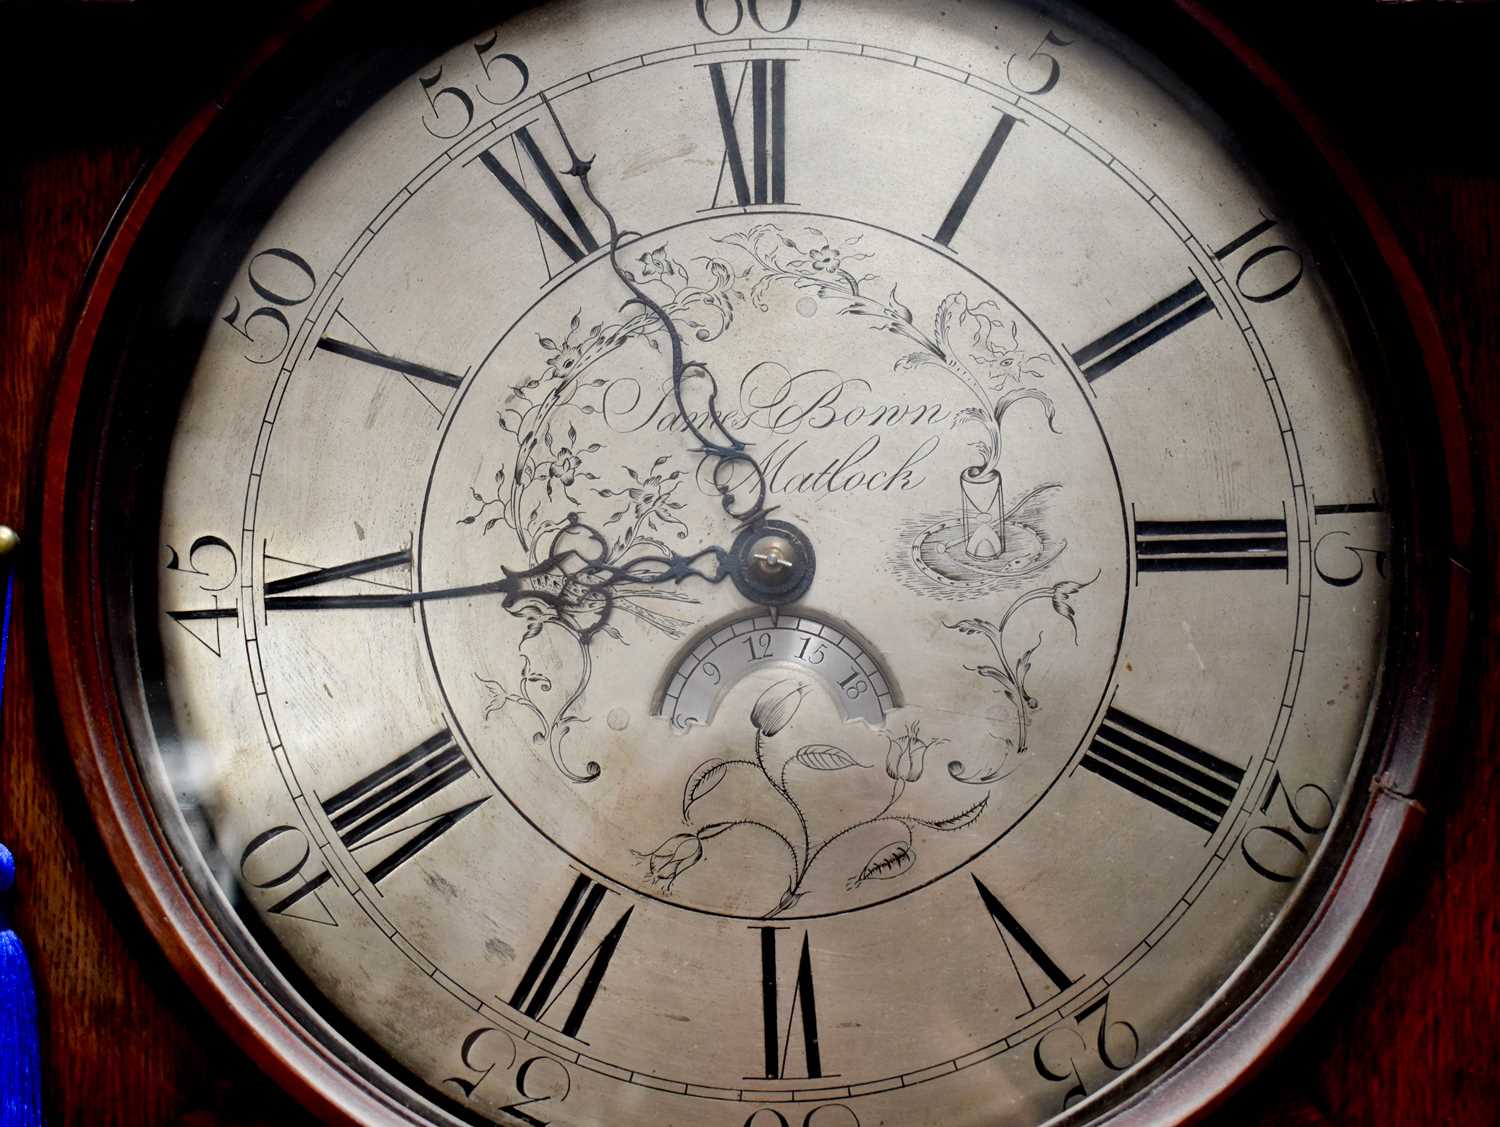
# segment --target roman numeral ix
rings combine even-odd
[[[367,559],[329,567],[313,569],[265,583],[265,608],[268,613],[272,611],[407,607],[412,605],[413,597],[407,589],[394,587],[387,593],[323,595],[301,593],[311,588],[392,569],[410,567],[411,559],[409,548]],[[376,586],[389,587],[393,585],[380,583]]]
[[[1244,770],[1111,706],[1082,761],[1080,766],[1212,835],[1227,814],[1244,777]]]

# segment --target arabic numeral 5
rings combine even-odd
[[[1332,823],[1335,805],[1329,793],[1317,784],[1306,783],[1298,787],[1295,792],[1289,791],[1278,771],[1273,773],[1259,808],[1262,814],[1269,814],[1280,797],[1283,816],[1247,829],[1239,844],[1242,856],[1254,872],[1268,880],[1278,883],[1289,883],[1297,879],[1305,869],[1311,854],[1309,843],[1324,833]]]
[[[563,1063],[550,1056],[535,1055],[521,1061],[517,1041],[508,1033],[496,1027],[484,1026],[470,1032],[461,1045],[459,1056],[462,1065],[471,1075],[467,1077],[449,1077],[443,1083],[455,1085],[466,1099],[473,1099],[475,1093],[497,1067],[507,1073],[514,1071],[513,1088],[519,1099],[499,1106],[498,1110],[507,1122],[522,1123],[534,1127],[546,1127],[552,1121],[538,1117],[546,1112],[542,1105],[565,1102],[571,1092],[571,1075]],[[506,1047],[496,1052],[498,1044]]]
[[[791,1119],[775,1108],[760,1108],[745,1121],[743,1127],[791,1127],[800,1121],[800,1127],[860,1127],[860,1121],[851,1108],[842,1104],[825,1104],[811,1109],[801,1116],[801,1120]]]
[[[231,309],[221,319],[251,344],[251,351],[245,353],[245,359],[257,364],[275,363],[283,357],[291,341],[292,331],[286,310],[298,307],[310,300],[317,288],[317,276],[310,264],[301,256],[287,248],[273,247],[258,252],[251,258],[245,272],[245,279],[254,295],[262,304],[245,313],[241,300],[235,296]]]
[[[1063,1106],[1065,1110],[1090,1093],[1083,1076],[1083,1068],[1093,1069],[1094,1060],[1110,1072],[1122,1072],[1135,1063],[1140,1051],[1140,1037],[1134,1026],[1123,1020],[1111,1021],[1108,1010],[1109,994],[1105,994],[1073,1015],[1072,1027],[1056,1027],[1038,1039],[1033,1055],[1035,1070],[1042,1078],[1055,1083],[1072,1083],[1064,1095]],[[1085,1035],[1087,1025],[1096,1014],[1099,1020],[1091,1042]]]
[[[785,5],[783,17],[777,22],[763,13],[764,0],[695,0],[697,16],[704,27],[714,34],[721,37],[733,34],[741,28],[747,12],[756,27],[769,34],[776,34],[787,31],[798,19],[803,0],[780,0]]]
[[[1040,44],[1026,56],[1024,68],[1016,67],[1017,54],[1012,54],[1006,62],[1006,79],[1022,94],[1037,97],[1047,94],[1057,86],[1062,74],[1061,62],[1056,56],[1044,50],[1047,46],[1064,47],[1071,46],[1074,40],[1064,39],[1057,35],[1056,31],[1049,29]],[[1034,74],[1038,68],[1044,68],[1045,77],[1035,86],[1024,86],[1013,73],[1013,69]]]

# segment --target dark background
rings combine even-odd
[[[308,1121],[224,1036],[157,951],[117,878],[90,819],[50,698],[35,578],[40,456],[55,359],[93,251],[119,199],[143,163],[293,5],[283,0],[157,0],[74,2],[0,0],[0,520],[22,531],[25,555],[0,746],[0,835],[18,855],[21,881],[14,914],[37,971],[50,1122],[56,1125],[267,1124],[289,1127]],[[1497,591],[1496,520],[1484,522],[1473,594],[1486,630],[1464,687],[1461,724],[1425,798],[1429,820],[1403,881],[1355,967],[1293,1044],[1213,1119],[1216,1124],[1493,1124],[1500,1121],[1500,850],[1496,715],[1500,691],[1500,635],[1490,623]],[[1273,63],[1340,137],[1385,206],[1432,299],[1457,371],[1474,440],[1481,512],[1496,511],[1500,472],[1489,454],[1500,428],[1500,138],[1496,73],[1500,68],[1500,5],[1443,0],[1204,0]]]

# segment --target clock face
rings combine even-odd
[[[1385,660],[1391,523],[1374,415],[1337,310],[1294,218],[1212,115],[1148,57],[1084,15],[995,2],[942,7],[879,0],[566,0],[524,10],[404,76],[288,183],[230,277],[192,365],[158,485],[160,520],[135,532],[154,561],[155,608],[137,627],[160,650],[142,762],[162,801],[185,817],[223,891],[314,1011],[410,1087],[438,1121],[775,1127],[1041,1123],[1085,1101],[1098,1114],[1152,1056],[1186,1052],[1185,1030],[1211,1001],[1253,989],[1240,972],[1287,911],[1356,778]]]

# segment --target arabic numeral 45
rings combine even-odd
[[[1259,808],[1261,814],[1270,815],[1275,807],[1278,812],[1267,821],[1248,828],[1240,841],[1240,852],[1251,869],[1263,878],[1278,883],[1291,883],[1303,873],[1311,855],[1311,844],[1327,830],[1334,817],[1335,804],[1328,792],[1316,784],[1305,783],[1290,791],[1278,771],[1273,773]]]

